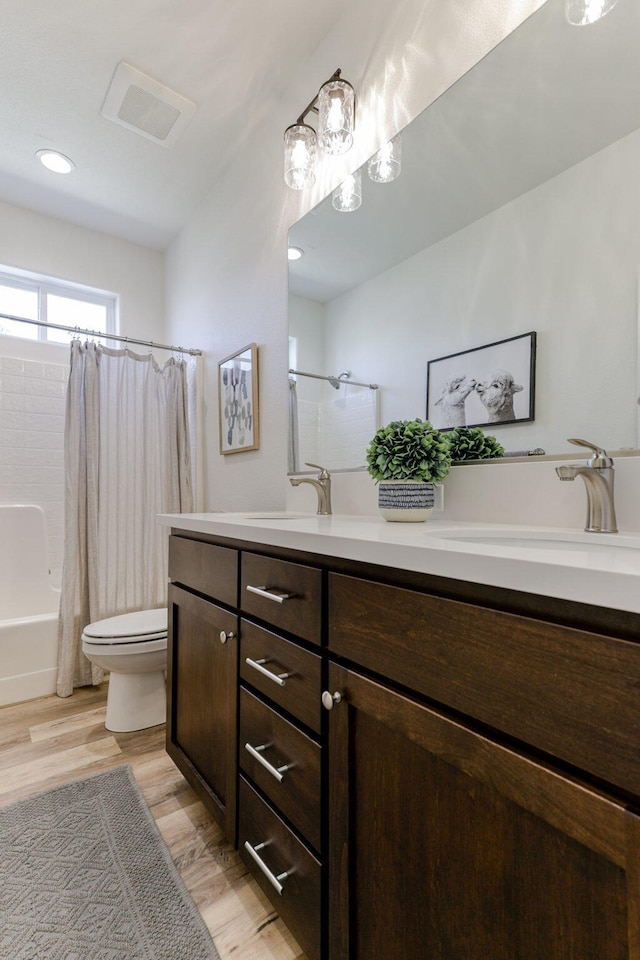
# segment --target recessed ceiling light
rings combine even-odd
[[[36,152],[36,155],[42,164],[51,171],[62,174],[67,174],[76,168],[72,160],[57,151],[43,149]]]
[[[299,259],[303,256],[304,252],[301,248],[293,246],[288,246],[288,259],[290,261]]]

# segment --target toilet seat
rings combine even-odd
[[[138,611],[107,618],[88,625],[83,632],[83,638],[93,645],[119,645],[129,643],[140,643],[148,641],[166,639],[167,633],[167,607],[156,609]]]

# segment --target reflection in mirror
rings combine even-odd
[[[332,470],[353,470],[362,467],[363,453],[378,426],[378,388],[377,384],[354,381],[349,370],[344,370],[334,374],[321,374],[297,368],[318,359],[316,354],[307,355],[308,349],[316,340],[314,327],[305,330],[305,310],[302,302],[295,332],[289,339],[289,430],[288,473],[308,472],[306,465],[310,463],[330,464]],[[298,365],[299,358],[304,362]]]
[[[425,416],[427,362],[532,331],[537,332],[535,421],[493,425],[491,431],[508,451],[544,448],[550,455],[568,451],[567,436],[591,436],[611,451],[637,447],[637,294],[640,253],[640,98],[637,94],[637,51],[640,47],[640,3],[621,0],[606,18],[584,29],[568,25],[562,0],[550,0],[403,131],[402,174],[391,183],[373,183],[362,168],[362,206],[353,213],[337,213],[329,197],[291,228],[290,243],[304,250],[304,257],[290,265],[290,335],[296,338],[301,370],[334,375],[348,369],[355,380],[378,383],[379,423]],[[355,453],[363,465],[366,443]]]

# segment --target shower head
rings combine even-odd
[[[350,371],[343,371],[336,377],[330,376],[326,378],[334,389],[339,390],[340,388],[340,381],[346,378],[348,379],[350,376]]]

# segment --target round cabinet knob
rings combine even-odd
[[[229,640],[233,639],[236,635],[232,632],[228,632],[221,630],[219,636],[220,641],[223,645]]]
[[[328,691],[324,691],[322,694],[322,703],[326,710],[332,710],[334,705],[340,703],[342,699],[342,695],[338,692],[334,692],[333,694]]]

